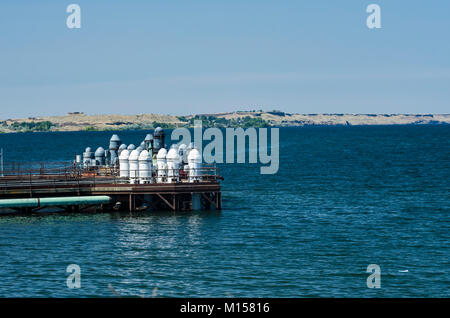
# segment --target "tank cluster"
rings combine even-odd
[[[196,182],[201,181],[200,171],[201,167],[201,154],[192,142],[188,145],[182,143],[180,146],[172,145],[168,151],[165,139],[164,131],[161,127],[157,127],[152,134],[147,134],[145,138],[137,148],[134,144],[124,145],[118,135],[114,134],[110,139],[109,148],[105,150],[103,147],[98,147],[94,153],[90,147],[86,148],[83,154],[83,158],[81,163],[81,156],[76,156],[76,162],[85,169],[91,169],[103,167],[117,168],[120,177],[132,184],[171,183],[179,182],[182,179],[192,182]]]

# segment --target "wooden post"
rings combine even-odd
[[[130,192],[129,197],[129,211],[130,213],[134,210],[133,209],[132,195]]]

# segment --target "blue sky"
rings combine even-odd
[[[2,0],[0,4],[0,119],[32,116],[61,115],[71,111],[82,111],[89,114],[110,113],[134,114],[145,113],[182,114],[258,109],[270,110],[275,109],[298,113],[450,113],[450,1],[406,1],[310,0],[306,1],[228,0],[101,1],[97,0],[48,1]],[[81,6],[82,29],[67,29],[66,24],[66,8],[72,2]],[[366,6],[371,3],[380,4],[382,28],[371,30],[366,27]]]

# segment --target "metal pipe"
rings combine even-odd
[[[31,207],[60,206],[74,205],[87,204],[99,204],[108,203],[111,201],[111,197],[107,196],[81,196],[77,197],[60,197],[42,198],[4,199],[0,200],[0,208],[27,207]]]
[[[4,174],[3,176],[4,171],[3,160],[3,148],[0,149],[1,165],[1,175],[3,178]]]
[[[40,198],[40,206],[48,206],[69,205],[90,204],[97,204],[108,203],[111,201],[111,197],[107,196],[81,196],[79,197],[64,197],[44,198]]]
[[[0,208],[15,207],[38,207],[39,202],[38,199],[32,198],[28,198],[30,199],[4,199],[0,200]]]

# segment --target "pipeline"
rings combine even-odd
[[[75,205],[88,204],[86,205],[108,203],[111,201],[111,197],[107,196],[79,196],[75,197],[61,197],[39,198],[8,199],[0,199],[0,208],[15,208],[26,207],[33,208],[51,206],[60,206]]]

